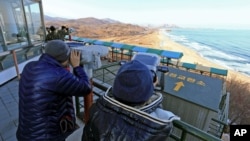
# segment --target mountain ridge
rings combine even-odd
[[[152,31],[154,29],[148,27],[131,24],[125,23],[123,23],[119,21],[107,18],[103,19],[99,19],[92,17],[83,18],[75,19],[71,19],[56,17],[44,16],[45,22],[46,27],[50,27],[52,25],[56,27],[58,30],[63,25],[69,28],[73,28],[76,31],[71,34],[74,36],[98,39],[108,37],[128,36],[135,35],[141,35]]]

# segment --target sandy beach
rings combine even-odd
[[[182,45],[173,41],[169,38],[163,35],[162,31],[153,31],[142,35],[138,35],[109,38],[102,39],[102,40],[118,42],[129,44],[137,45],[151,48],[155,48],[160,49],[172,51],[182,52],[184,54],[180,61],[183,62],[193,63],[198,64],[202,64],[203,66],[212,67],[223,69],[227,69],[226,68],[210,61],[204,58],[197,53],[197,52]],[[249,83],[250,85],[250,76],[231,70],[228,70],[228,74],[227,79],[234,79],[236,78],[243,82]]]

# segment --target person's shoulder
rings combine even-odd
[[[38,61],[32,61],[28,62],[25,66],[25,68],[29,68],[36,64]]]

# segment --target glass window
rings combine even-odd
[[[10,3],[12,4],[12,9],[15,22],[17,30],[17,35],[16,33],[17,41],[19,43],[27,44],[27,29],[25,23],[22,7],[21,3],[19,2],[21,1],[18,1]]]
[[[36,42],[40,42],[44,41],[45,35],[45,31],[42,20],[40,6],[40,0],[35,0],[37,1],[31,0],[0,0],[0,52],[13,49],[27,46],[32,44]]]
[[[5,45],[4,40],[3,34],[4,36],[4,29],[3,31],[4,27],[3,18],[1,11],[0,14],[0,51],[1,53],[4,49],[4,43]]]
[[[24,0],[25,11],[26,17],[28,28],[29,36],[31,40],[31,42],[42,41],[45,39],[45,29],[42,22],[41,17],[39,3],[34,2],[31,0]]]

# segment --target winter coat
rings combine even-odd
[[[50,34],[49,32],[45,38],[46,43],[47,41],[60,39],[60,38],[56,31],[51,31]]]
[[[29,63],[25,66],[23,71],[21,75],[21,79],[19,83],[19,122],[17,132],[17,139],[20,141],[44,141],[59,141],[63,140],[75,130],[77,126],[75,123],[75,116],[72,98],[72,96],[83,96],[89,94],[91,90],[89,79],[81,66],[73,68],[74,75],[63,67],[62,65],[47,54],[43,54],[38,61],[34,61]]]
[[[163,141],[167,139],[171,132],[173,126],[171,120],[165,120],[154,117],[147,113],[147,112],[151,113],[155,109],[159,108],[160,102],[161,104],[162,96],[156,99],[149,104],[142,107],[132,107],[121,103],[108,95],[104,95],[103,97],[99,98],[95,104],[91,107],[90,118],[84,128],[82,137],[82,141]]]

